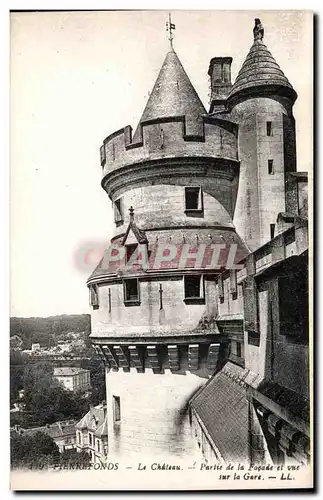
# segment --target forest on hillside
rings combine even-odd
[[[63,315],[47,317],[32,317],[28,318],[18,317],[14,317],[10,318],[10,336],[18,335],[23,341],[23,349],[30,349],[32,343],[39,343],[45,347],[56,345],[57,341],[70,332],[85,332],[85,336],[88,337],[91,331],[90,314],[80,314],[78,315]]]
[[[98,405],[105,397],[105,370],[104,365],[93,349],[89,337],[91,330],[90,315],[84,314],[80,315],[66,315],[47,317],[20,318],[14,317],[10,319],[10,337],[17,336],[23,341],[22,349],[30,349],[32,343],[39,343],[43,347],[55,346],[58,340],[66,339],[68,333],[80,333],[80,338],[86,343],[83,352],[84,358],[80,361],[69,360],[69,366],[79,366],[90,371],[92,391],[89,398],[81,397],[63,389],[53,378],[53,369],[54,365],[52,361],[38,361],[25,354],[20,350],[14,348],[10,350],[10,403],[12,408],[15,403],[20,403],[19,392],[22,388],[25,392],[24,401],[25,406],[24,411],[11,413],[11,425],[19,424],[28,427],[42,425],[66,418],[79,418],[87,412],[89,404]]]

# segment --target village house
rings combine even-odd
[[[78,452],[84,450],[90,454],[92,463],[98,463],[106,461],[108,450],[108,432],[106,408],[106,403],[104,402],[99,405],[90,408],[89,412],[76,424],[76,448]]]
[[[34,436],[38,432],[44,433],[52,438],[58,447],[61,453],[67,450],[74,449],[76,446],[75,420],[67,420],[63,421],[58,421],[52,424],[48,424],[44,426],[37,427],[25,429],[17,424],[11,429],[21,435],[28,436]]]

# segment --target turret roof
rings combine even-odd
[[[254,31],[255,39],[243,64],[238,74],[228,97],[229,103],[237,99],[238,94],[243,95],[254,95],[257,89],[264,91],[265,89],[269,91],[273,89],[282,91],[286,95],[292,98],[293,102],[296,100],[297,94],[267,47],[262,40],[263,34],[260,35]]]
[[[164,61],[154,86],[147,103],[139,123],[154,119],[186,115],[187,119],[194,120],[200,115],[206,114],[206,110],[182,65],[175,51],[172,50],[167,53]],[[135,133],[134,140],[138,137],[140,124]]]

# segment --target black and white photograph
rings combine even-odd
[[[260,10],[166,10],[10,11],[10,487],[12,491],[45,490],[158,491],[284,490],[313,488],[313,241],[313,12],[308,10]]]

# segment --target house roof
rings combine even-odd
[[[95,432],[95,435],[99,437],[106,436],[108,436],[108,423],[106,418],[103,423],[99,426]]]
[[[172,50],[167,53],[164,61],[154,86],[147,103],[134,136],[134,143],[139,139],[139,128],[141,123],[154,119],[179,116],[186,116],[186,119],[195,120],[200,116],[207,113],[198,95],[182,65],[175,51]]]
[[[235,257],[235,263],[240,262],[249,252],[239,236],[235,231],[223,229],[218,231],[213,237],[206,245],[202,267],[206,267],[210,264],[213,253],[213,244],[226,244],[228,250],[232,244],[237,244],[237,251]],[[128,269],[125,265],[125,259],[116,260],[115,258],[111,258],[111,248],[107,248],[101,260],[88,279],[89,282],[91,279],[106,275],[126,276],[127,268],[129,274],[144,272],[138,263],[134,262]],[[163,261],[160,265],[156,263],[156,256],[158,251],[159,245],[164,242],[155,240],[148,242],[148,255],[147,270],[154,272],[160,269],[172,271],[173,270],[187,270],[194,268],[195,262],[187,263],[183,266],[181,259],[183,246],[183,242],[179,243],[175,243],[177,250],[176,256],[171,261]],[[225,269],[227,260],[227,255],[224,251],[220,256],[219,263]],[[114,247],[122,246],[124,235],[119,238],[114,240],[113,243]],[[192,247],[191,251],[198,250],[198,247]]]
[[[77,423],[75,427],[80,430],[87,429],[93,432],[97,435],[107,435],[107,426],[105,426],[106,420],[106,411],[104,406],[105,405],[101,404],[94,407],[91,407],[88,413]]]
[[[54,423],[47,426],[44,426],[27,429],[23,429],[24,435],[33,436],[38,432],[44,433],[48,435],[54,439],[57,439],[73,435],[75,434],[75,421],[70,420],[68,421],[59,421]]]
[[[190,405],[192,409],[196,414],[204,428],[225,461],[232,461],[237,460],[242,461],[248,459],[248,404],[245,385],[245,381],[250,372],[232,363],[228,362],[225,366],[202,387],[190,401]]]
[[[70,367],[55,367],[54,370],[54,376],[71,376],[86,372],[90,371],[82,368]]]
[[[10,337],[10,341],[16,341],[22,344],[23,342],[23,341],[18,335],[14,335]]]

